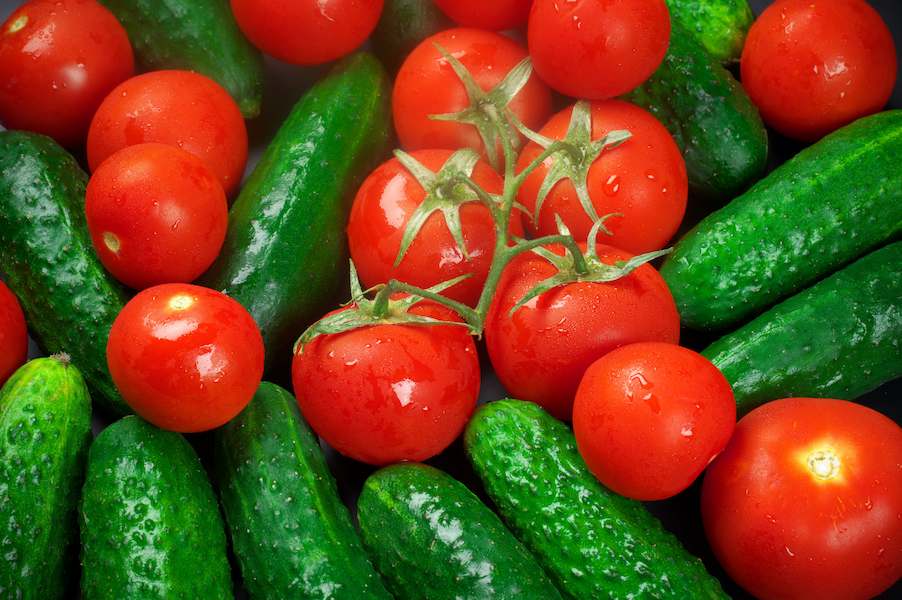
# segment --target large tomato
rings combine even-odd
[[[26,323],[23,312],[15,296],[1,280],[0,282],[0,387],[21,366],[25,363],[27,357],[28,341]]]
[[[451,19],[462,26],[491,30],[504,30],[516,28],[526,23],[532,0],[492,0],[488,2],[484,0],[435,0],[435,4]]]

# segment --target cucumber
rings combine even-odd
[[[281,387],[263,382],[244,412],[215,432],[215,463],[220,497],[246,587],[252,598],[305,598],[390,599],[363,548],[346,507],[340,500],[335,481],[328,468],[317,438],[303,420],[294,397]]]
[[[679,241],[661,269],[679,308],[683,325],[703,329],[721,328],[744,320],[773,303],[801,289],[902,232],[902,169],[898,168],[902,150],[902,110],[894,110],[859,119],[800,152],[725,207],[709,215]]]
[[[358,504],[358,516],[364,541],[394,595],[405,600],[512,599],[523,598],[549,600],[561,597],[559,593],[530,554],[501,523],[497,516],[463,485],[439,470],[422,464],[406,463],[385,468],[370,476],[364,485]]]
[[[231,94],[245,118],[253,118],[259,114],[262,100],[263,76],[263,56],[247,40],[238,28],[227,0],[100,0],[119,20],[127,32],[138,61],[146,70],[181,69],[199,72],[216,81]]]
[[[245,185],[230,212],[228,232],[221,254],[204,278],[205,285],[224,292],[244,305],[259,325],[265,343],[267,372],[289,363],[293,343],[309,324],[333,305],[340,290],[346,285],[348,264],[345,228],[353,196],[363,178],[386,155],[390,122],[388,80],[383,68],[371,54],[359,53],[341,62],[331,74],[314,86],[294,107]]]
[[[673,22],[669,48],[660,66],[647,81],[627,95],[626,99],[648,110],[668,128],[683,153],[690,187],[694,195],[717,201],[726,200],[741,192],[764,173],[767,165],[768,141],[767,132],[755,106],[735,78],[702,48],[689,32]]]
[[[741,55],[746,35],[755,17],[747,0],[666,0],[672,21],[678,23],[692,34],[712,57],[721,62],[737,62]]]
[[[0,270],[7,284],[20,301],[32,334],[46,354],[66,352],[82,373],[98,400],[109,410],[121,414],[131,412],[120,396],[109,374],[106,358],[106,342],[113,322],[127,300],[125,292],[105,270],[94,251],[84,216],[84,202],[87,177],[72,157],[51,139],[38,134],[20,131],[0,131]]]
[[[65,597],[69,576],[78,572],[68,564],[77,539],[76,513],[79,490],[84,475],[84,461],[91,439],[91,405],[87,387],[79,371],[63,355],[33,360],[22,367],[10,378],[0,392],[0,598],[12,598],[41,600]]]
[[[224,530],[213,491],[196,454],[186,440],[177,433],[160,430],[135,416],[128,416],[111,425],[98,436],[90,448],[80,514],[82,550],[82,596],[85,600],[160,599],[180,598],[233,599]]]
[[[485,405],[474,415],[465,433],[465,448],[474,469],[505,522],[535,556],[562,592],[577,600],[616,598],[726,598],[718,581],[707,573],[700,560],[689,555],[674,536],[664,530],[657,519],[648,512],[641,503],[620,496],[604,488],[591,474],[578,453],[573,435],[569,428],[534,404],[515,400],[504,400]]]
[[[384,65],[392,72],[396,72],[410,52],[423,40],[440,31],[453,26],[453,24],[435,4],[432,0],[385,0],[381,17],[371,37],[375,54],[382,60]]]
[[[886,382],[902,375],[902,242],[898,242],[871,253],[809,288],[775,306],[738,330],[716,341],[702,353],[723,372],[732,385],[739,413],[743,414],[768,401],[790,397],[832,398],[853,400]]]

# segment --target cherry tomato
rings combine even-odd
[[[1,280],[0,283],[0,387],[20,367],[27,361],[28,340],[25,317],[16,297]]]
[[[557,270],[548,261],[533,253],[525,253],[518,256],[505,268],[486,321],[485,330],[488,353],[496,373],[511,397],[538,403],[556,417],[569,421],[576,391],[583,374],[593,362],[619,346],[642,341],[679,342],[679,316],[673,299],[663,279],[654,268],[646,264],[621,279],[605,283],[578,282],[556,287],[531,300],[511,315],[510,309],[540,282],[556,274]],[[631,258],[626,252],[599,243],[597,247],[600,260],[609,264]],[[563,254],[562,247],[550,246],[555,253]]]
[[[118,280],[135,289],[142,289],[164,283],[189,282],[200,276],[217,257],[225,237],[228,215],[227,201],[219,181],[199,158],[176,147],[153,143],[125,147],[104,161],[89,180],[86,196],[86,217],[94,246],[103,264]]]
[[[115,152],[127,146],[148,142],[155,142],[176,146],[202,159],[220,181],[228,195],[240,184],[247,157],[247,135],[245,124],[237,105],[228,93],[214,81],[202,75],[187,71],[168,70],[152,72],[137,76],[123,83],[110,93],[100,106],[91,124],[87,144],[88,161],[92,171],[96,170],[105,159]]]
[[[816,598],[825,600],[873,598],[891,586],[902,574],[902,430],[894,421],[864,406],[845,401],[803,398],[774,401],[759,407],[740,420],[727,447],[708,469],[702,489],[702,513],[707,537],[720,563],[737,583],[760,599]]]
[[[406,460],[421,461],[440,453],[459,435],[474,409],[480,385],[480,371],[474,341],[463,326],[390,325],[373,326],[315,338],[295,353],[292,369],[294,390],[304,416],[316,433],[342,454],[368,464],[383,465]],[[429,302],[421,302],[411,309],[410,313],[450,321],[460,321],[451,310]]]
[[[589,99],[605,99],[628,92],[642,83],[657,69],[664,57],[669,43],[670,29],[669,13],[664,0],[534,0],[528,23],[528,44],[534,67],[543,80],[554,89],[566,95]]]
[[[252,43],[264,52],[281,60],[298,65],[314,65],[329,62],[352,52],[366,40],[377,24],[383,7],[383,0],[231,0],[231,7],[240,28]]]
[[[196,432],[210,430],[227,422],[243,410],[257,389],[263,373],[264,349],[261,335],[252,317],[238,302],[217,291],[188,284],[166,284],[143,290],[127,303],[112,326],[107,347],[107,360],[113,380],[125,401],[141,417],[159,427],[180,432]]]
[[[504,30],[516,28],[526,23],[532,0],[493,0],[489,2],[482,0],[435,0],[435,4],[453,21],[463,26],[489,30]]]
[[[619,213],[605,221],[613,236],[604,238],[605,243],[637,254],[659,249],[665,246],[677,230],[685,213],[688,191],[688,183],[684,160],[670,133],[655,117],[638,106],[617,99],[591,103],[592,139],[599,139],[613,130],[628,130],[632,137],[615,148],[604,150],[589,169],[588,182],[589,196],[598,216]],[[555,185],[544,200],[537,226],[526,220],[533,235],[552,235],[558,232],[555,215],[560,216],[577,240],[584,241],[593,223],[580,203],[570,179],[563,179]],[[553,161],[559,159],[552,157],[530,174],[519,191],[518,199],[533,215],[539,191]],[[563,140],[567,132],[572,112],[572,107],[554,115],[540,132],[547,137]],[[532,142],[521,153],[517,168],[522,169],[541,153],[543,148]]]
[[[457,28],[440,32],[421,42],[409,55],[398,72],[393,91],[393,112],[395,128],[402,146],[409,150],[435,148],[456,148],[470,147],[481,151],[483,144],[475,126],[467,124],[429,119],[430,115],[458,112],[468,107],[470,103],[462,82],[436,46],[437,44],[463,64],[483,90],[489,90],[502,81],[509,71],[527,56],[526,50],[511,40],[497,33],[473,29]],[[524,87],[509,104],[510,110],[531,129],[538,128],[551,114],[551,97],[548,89],[534,74]]]
[[[712,363],[697,353],[673,344],[649,342],[626,345],[610,352],[589,366],[579,386],[573,408],[573,427],[579,451],[591,471],[605,486],[622,495],[639,500],[657,500],[671,497],[685,490],[726,445],[733,431],[736,419],[736,405],[729,382]]]
[[[109,91],[134,73],[133,53],[126,32],[114,16],[95,0],[30,0],[14,11],[0,28],[0,121],[6,128],[31,130],[51,136],[64,146],[75,146],[83,142],[93,114]]]

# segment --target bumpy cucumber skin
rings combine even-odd
[[[196,71],[218,82],[233,97],[246,118],[256,117],[261,109],[263,82],[263,56],[248,42],[239,29],[230,9],[228,0],[100,0],[118,19],[126,29],[138,61],[146,70],[181,69]]]
[[[694,195],[718,201],[726,200],[741,192],[762,175],[767,165],[768,143],[767,132],[755,106],[732,74],[707,53],[689,33],[677,23],[673,23],[668,51],[656,72],[643,84],[627,95],[626,99],[648,110],[666,126],[683,152],[689,183]]]
[[[680,240],[660,270],[675,299],[684,325],[701,329],[718,329],[742,321],[774,302],[806,286],[902,232],[902,169],[898,168],[902,150],[902,110],[894,110],[859,119],[800,152],[725,207],[709,215]]]
[[[503,525],[496,515],[462,484],[441,471],[422,464],[406,463],[388,467],[376,472],[366,481],[358,503],[358,516],[364,541],[394,596],[408,600],[507,599],[531,598],[549,600],[562,597],[536,561]]]
[[[0,131],[0,267],[7,284],[18,297],[26,316],[30,330],[46,353],[67,353],[86,379],[95,396],[107,409],[122,415],[131,412],[120,396],[109,374],[106,358],[106,344],[111,325],[127,300],[125,292],[105,270],[94,251],[84,216],[84,202],[87,177],[73,158],[49,137],[22,131]]]
[[[604,488],[590,473],[578,453],[573,435],[569,428],[534,404],[515,400],[504,400],[484,405],[474,416],[465,433],[465,447],[473,467],[505,522],[540,562],[562,592],[577,600],[592,600],[646,597],[655,598],[727,598],[717,580],[708,574],[700,560],[688,554],[678,541],[638,502],[624,498]]]
[[[91,406],[89,393],[81,374],[63,358],[52,357],[32,360],[14,374],[0,392],[0,532],[0,598],[17,598],[25,600],[47,600],[65,597],[67,580],[73,571],[68,563],[77,538],[77,501],[84,472],[84,462],[91,439]]]
[[[385,0],[382,14],[372,37],[374,52],[391,72],[397,72],[406,57],[421,41],[438,32],[454,25],[437,7],[432,0]]]
[[[263,382],[246,410],[215,433],[215,460],[218,486],[235,553],[241,566],[244,582],[252,598],[290,598],[366,600],[391,598],[367,557],[347,509],[339,497],[336,484],[328,468],[317,438],[303,420],[294,397],[281,387]]]
[[[224,529],[212,488],[193,449],[180,434],[159,429],[134,416],[128,416],[108,427],[96,439],[90,449],[80,512],[82,551],[82,596],[85,600],[160,599],[233,599]]]
[[[746,35],[755,17],[747,0],[666,0],[672,21],[676,21],[694,36],[708,53],[717,60],[725,63],[738,61],[741,55]]]
[[[386,154],[390,128],[389,89],[385,70],[371,54],[359,53],[340,63],[332,73],[313,87],[294,107],[250,177],[230,211],[228,233],[219,258],[204,277],[204,285],[224,292],[244,305],[259,325],[266,348],[267,372],[289,363],[294,341],[312,321],[321,317],[335,302],[339,291],[346,285],[348,263],[345,230],[351,202],[362,179]]]
[[[732,385],[739,413],[743,414],[768,401],[790,397],[832,398],[853,400],[888,381],[902,375],[902,242],[897,242],[868,255],[809,288],[775,306],[738,330],[716,341],[702,353],[723,372]]]

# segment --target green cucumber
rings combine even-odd
[[[391,72],[396,72],[410,52],[422,41],[435,33],[453,26],[453,24],[435,4],[432,0],[385,0],[380,20],[372,35],[372,42],[375,53]]]
[[[41,600],[66,597],[66,585],[73,571],[68,563],[77,539],[77,504],[84,473],[84,462],[91,439],[91,404],[87,387],[79,371],[63,355],[32,360],[21,368],[9,379],[0,392],[0,598],[17,598],[25,600]]]
[[[530,554],[503,525],[496,515],[462,484],[437,469],[422,464],[406,463],[385,468],[370,476],[364,485],[358,504],[358,515],[362,536],[387,584],[396,597],[408,600],[499,599],[516,599],[523,598],[549,600],[560,598],[560,594]]]
[[[80,514],[82,550],[82,596],[85,600],[160,599],[178,598],[233,599],[224,529],[212,488],[193,449],[180,434],[159,429],[135,416],[128,416],[111,425],[98,436],[90,448]]]
[[[741,55],[746,35],[755,17],[747,0],[666,0],[672,20],[678,23],[692,34],[712,57],[721,62],[737,62]]]
[[[626,99],[648,110],[668,128],[683,153],[690,187],[695,195],[721,201],[731,198],[742,191],[763,174],[767,164],[768,142],[767,132],[755,106],[732,74],[711,57],[685,29],[673,22],[669,50],[656,72],[643,84],[627,95]]]
[[[892,110],[857,120],[800,152],[723,208],[705,218],[678,242],[661,269],[677,304],[683,325],[703,329],[722,328],[749,318],[771,304],[807,286],[902,232],[902,171],[898,162],[902,152],[902,110]]]
[[[131,412],[120,396],[109,374],[106,358],[106,342],[113,322],[127,300],[125,292],[105,270],[94,251],[84,216],[84,202],[87,177],[72,156],[48,137],[23,131],[0,131],[0,270],[7,284],[20,300],[32,333],[46,354],[65,352],[85,377],[97,400],[114,412],[123,414]]]
[[[335,481],[328,469],[319,441],[302,418],[294,397],[281,387],[263,382],[246,410],[215,433],[215,464],[220,497],[246,587],[252,598],[390,599],[363,548],[346,507],[340,500]]]
[[[126,29],[138,61],[146,70],[181,69],[196,71],[218,82],[234,99],[245,117],[252,118],[260,113],[263,83],[263,56],[245,38],[237,26],[227,0],[100,0],[119,20]]]
[[[259,325],[265,343],[267,371],[289,362],[293,343],[305,328],[334,304],[339,291],[346,285],[348,264],[345,229],[352,199],[363,178],[386,154],[390,128],[389,87],[384,69],[371,54],[359,53],[341,62],[330,75],[318,83],[297,103],[254,170],[231,209],[227,236],[221,254],[204,278],[205,285],[223,291],[244,305]]]
[[[465,433],[465,448],[474,469],[505,522],[536,557],[560,590],[576,600],[599,600],[607,598],[726,598],[718,581],[707,573],[700,560],[690,555],[641,503],[620,496],[604,488],[589,471],[578,453],[573,435],[569,428],[534,404],[515,400],[504,400],[485,405],[476,412]]]
[[[897,242],[870,254],[807,289],[775,306],[738,330],[718,340],[702,353],[723,372],[732,385],[739,413],[743,414],[765,402],[788,397],[835,398],[853,400],[886,382],[902,375],[902,242]]]

